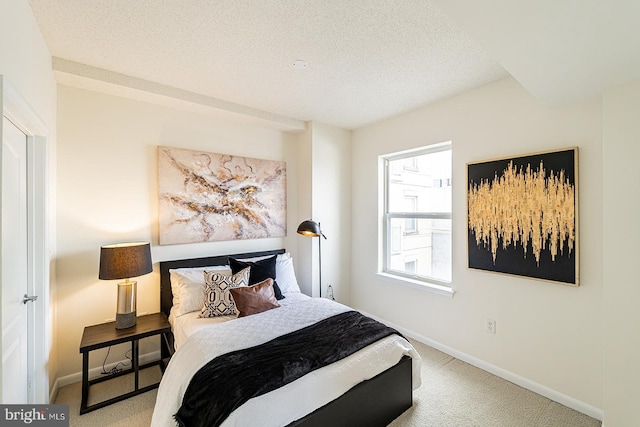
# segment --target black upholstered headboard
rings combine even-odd
[[[228,265],[228,257],[244,259],[249,258],[279,254],[285,253],[285,249],[274,250],[248,253],[235,254],[207,257],[177,260],[165,261],[159,263],[160,269],[160,297],[161,311],[168,316],[172,306],[173,298],[171,286],[169,270],[171,269]]]

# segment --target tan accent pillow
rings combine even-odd
[[[205,294],[205,285],[204,271],[215,271],[221,274],[233,275],[229,266],[212,266],[210,267],[182,268],[178,269],[170,269],[170,278],[173,297],[173,311],[174,316],[180,316],[187,313],[195,311],[200,311],[204,304]]]
[[[205,289],[204,304],[198,317],[203,318],[236,314],[236,307],[229,291],[232,288],[244,286],[248,286],[250,273],[250,268],[246,268],[231,276],[215,271],[204,271]]]
[[[272,278],[268,278],[263,281],[252,286],[235,288],[229,289],[235,303],[236,309],[239,313],[238,317],[242,317],[263,312],[280,306],[275,296]]]

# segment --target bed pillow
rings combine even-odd
[[[169,269],[170,279],[173,297],[173,303],[175,316],[180,316],[189,312],[198,311],[203,307],[205,287],[204,271],[215,271],[223,274],[232,275],[230,267],[226,266],[215,266],[188,268]]]
[[[252,286],[244,287],[231,288],[230,292],[234,301],[239,314],[238,317],[243,317],[263,312],[280,306],[274,292],[273,279],[268,278],[263,281]]]
[[[237,313],[234,301],[230,293],[230,289],[240,287],[248,286],[249,282],[250,268],[246,268],[230,276],[214,271],[204,271],[205,289],[205,299],[199,317],[203,318],[229,315],[233,315]]]
[[[282,294],[291,293],[301,293],[300,288],[296,278],[291,254],[287,252],[283,254],[278,254],[276,260],[276,275],[275,280]],[[239,261],[250,262],[254,262],[266,259],[272,257],[272,255],[243,259],[239,259]]]
[[[276,263],[276,279],[279,287],[282,293],[295,293],[293,292],[301,293],[300,288],[296,278],[292,259],[288,253],[286,258],[278,256]]]
[[[253,285],[261,282],[268,278],[272,278],[275,297],[279,300],[283,299],[284,297],[276,281],[276,257],[275,255],[268,258],[257,261],[242,261],[229,257],[229,264],[233,274],[245,268],[250,267],[251,271],[249,281],[249,285]]]
[[[263,256],[247,258],[243,258],[239,259],[240,261],[253,262],[262,260],[273,257],[275,255],[267,255]],[[289,258],[291,255],[287,252],[288,253],[277,254],[276,258],[277,260],[278,261],[282,259]]]

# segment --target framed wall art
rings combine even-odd
[[[472,163],[467,163],[468,255],[468,268],[546,280],[574,286],[579,286],[578,203],[578,147]]]
[[[158,151],[159,204],[159,245],[275,237],[286,236],[286,166],[283,162],[159,146]]]

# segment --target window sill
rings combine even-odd
[[[376,273],[377,276],[386,281],[393,283],[410,287],[432,293],[449,297],[451,298],[456,293],[453,289],[449,287],[435,284],[392,275],[385,273]]]

